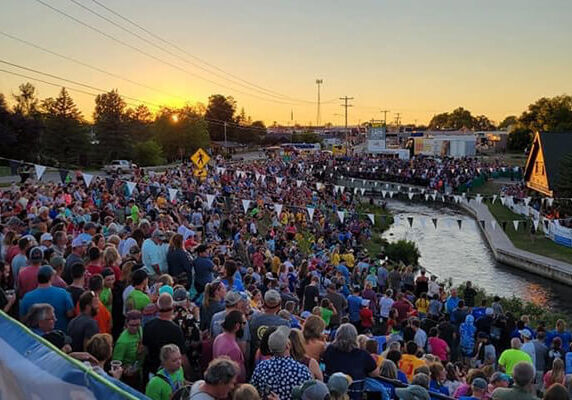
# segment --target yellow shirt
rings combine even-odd
[[[336,266],[340,264],[340,259],[341,259],[339,254],[337,253],[333,253],[331,257],[331,262],[333,266]]]
[[[348,268],[353,268],[355,265],[355,258],[353,254],[351,253],[346,253],[342,255],[342,258],[346,261]]]
[[[429,305],[429,301],[425,299],[421,299],[421,298],[415,302],[415,306],[419,313],[427,313]]]

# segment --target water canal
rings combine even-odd
[[[389,200],[388,207],[400,221],[382,235],[389,240],[408,239],[416,242],[421,253],[420,264],[443,280],[452,277],[453,284],[457,285],[469,279],[489,293],[509,297],[513,295],[566,314],[572,317],[572,302],[569,301],[570,287],[520,270],[497,262],[473,219],[456,208],[436,203],[430,207],[423,204]],[[438,218],[438,229],[434,228],[431,218]],[[410,227],[407,217],[414,217],[412,228]],[[463,220],[461,230],[456,222],[459,218]]]

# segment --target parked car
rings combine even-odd
[[[129,161],[125,160],[112,160],[110,164],[104,166],[103,170],[109,174],[115,174],[132,173],[135,168],[136,170],[137,165]]]

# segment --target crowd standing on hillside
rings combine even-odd
[[[63,184],[31,182],[3,192],[1,201],[2,229],[1,244],[0,307],[70,356],[81,360],[107,379],[158,400],[186,397],[192,399],[355,399],[372,392],[382,399],[426,399],[441,395],[464,399],[531,399],[542,393],[546,399],[568,398],[572,337],[562,320],[555,327],[531,326],[527,317],[504,312],[499,297],[493,302],[476,304],[477,292],[467,281],[461,296],[455,289],[448,290],[426,271],[390,263],[382,252],[369,255],[363,244],[372,237],[372,222],[359,212],[361,199],[352,192],[333,191],[331,175],[346,168],[370,168],[375,162],[363,159],[334,160],[328,154],[235,164],[220,161],[203,182],[196,179],[187,165],[171,169],[162,174],[136,173],[132,191],[119,178],[95,179],[88,188],[81,179]],[[402,175],[405,168],[415,176],[420,170],[432,180],[449,175],[454,164],[422,159],[405,164],[396,160],[377,160]],[[454,168],[463,173],[490,166],[460,159]],[[169,189],[178,190],[174,198]]]

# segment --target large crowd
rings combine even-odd
[[[140,170],[129,180],[137,185],[131,190],[119,177],[95,178],[87,188],[81,176],[62,184],[29,181],[3,191],[1,202],[2,230],[1,241],[0,308],[26,325],[33,332],[115,384],[155,400],[186,397],[193,400],[226,399],[303,399],[308,400],[380,398],[421,399],[450,397],[464,399],[569,399],[567,355],[572,337],[562,320],[553,327],[531,326],[526,315],[517,320],[503,309],[500,300],[476,304],[477,292],[468,281],[460,295],[423,270],[390,262],[382,251],[370,255],[363,244],[372,237],[372,220],[359,213],[361,196],[333,190],[331,174],[341,175],[344,168],[394,168],[428,175],[430,170],[447,177],[453,169],[465,175],[478,167],[471,160],[439,162],[425,159],[404,163],[397,160],[334,159],[327,154],[230,164],[220,159],[203,182],[193,176],[191,167],[184,165],[156,174]]]

